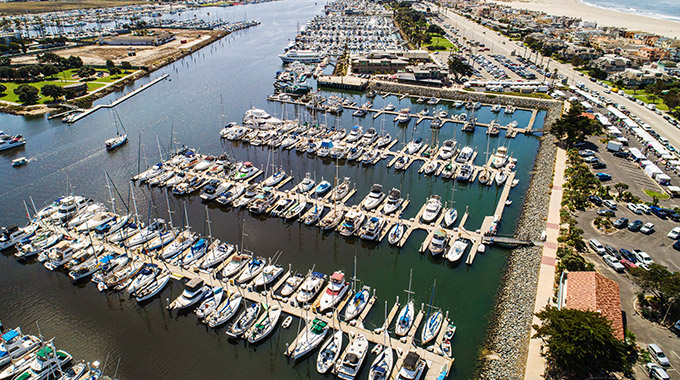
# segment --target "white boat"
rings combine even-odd
[[[11,163],[12,166],[14,167],[18,167],[24,165],[28,163],[28,159],[27,161],[26,157],[18,157],[20,158],[13,159]]]
[[[163,221],[159,219],[155,219],[147,227],[143,228],[136,234],[129,238],[124,244],[126,247],[131,248],[145,243],[158,237],[164,228]]]
[[[231,203],[238,198],[245,192],[246,186],[242,184],[237,184],[232,186],[229,190],[222,194],[218,195],[217,202],[223,205],[227,205]]]
[[[31,364],[35,360],[36,354],[34,351],[18,358],[0,372],[0,380],[12,379],[16,375],[23,372],[28,369]]]
[[[247,264],[236,280],[236,282],[241,283],[246,283],[250,281],[260,274],[263,270],[265,266],[266,262],[263,258],[257,258],[253,257]]]
[[[364,309],[367,305],[370,299],[370,287],[364,286],[360,291],[353,295],[347,304],[344,315],[345,321],[349,321],[359,316]]]
[[[223,278],[229,278],[237,274],[248,264],[250,260],[249,261],[250,256],[246,255],[237,254],[232,256],[230,260],[224,268],[223,267],[222,274]]]
[[[278,57],[285,63],[299,62],[308,63],[313,63],[320,62],[323,58],[323,54],[319,53],[309,50],[300,50],[290,49],[283,54]]]
[[[4,138],[0,139],[0,151],[2,151],[22,146],[26,144],[26,140],[25,139],[22,135],[18,135],[14,136],[4,135],[5,136],[9,136],[8,138]]]
[[[419,137],[416,137],[407,144],[406,151],[409,154],[415,154],[420,151],[424,143],[423,139]]]
[[[370,241],[374,241],[378,239],[385,224],[385,218],[378,216],[371,216],[365,224],[361,228],[358,233],[359,237],[362,239]]]
[[[297,217],[301,215],[304,210],[306,209],[307,203],[303,198],[300,199],[295,201],[295,203],[283,214],[283,218],[286,219],[292,219]]]
[[[442,224],[444,227],[449,228],[454,224],[457,219],[458,214],[456,209],[455,208],[451,208],[445,211],[444,219],[442,220]]]
[[[474,154],[474,149],[469,146],[464,146],[466,147],[462,148],[460,152],[456,158],[455,161],[459,163],[466,163],[471,159],[473,154]]]
[[[493,157],[492,162],[492,166],[499,169],[504,167],[507,163],[508,159],[507,154],[507,148],[504,146],[500,146],[494,154]]]
[[[499,113],[501,110],[501,105],[499,104],[495,104],[495,105],[491,107],[491,112],[495,113]]]
[[[296,339],[297,343],[291,355],[294,359],[298,359],[311,351],[321,343],[325,337],[328,331],[327,323],[320,319],[316,318],[312,321],[307,323],[306,328],[300,333]]]
[[[439,157],[443,160],[447,160],[451,159],[454,153],[454,150],[456,142],[453,140],[445,140],[442,147],[439,152]]]
[[[390,230],[388,234],[388,240],[390,244],[394,245],[401,241],[405,229],[404,224],[398,223],[396,223]]]
[[[134,294],[139,290],[145,287],[153,281],[161,272],[161,268],[160,268],[155,264],[146,263],[143,267],[137,276],[131,281],[126,290],[128,294]]]
[[[15,226],[6,228],[2,227],[0,238],[0,251],[7,249],[14,246],[21,241],[34,235],[37,229],[37,225],[29,224],[28,226],[20,228]]]
[[[364,335],[359,335],[350,342],[344,355],[340,361],[336,362],[335,370],[338,378],[346,380],[351,380],[355,378],[359,371],[365,359],[368,352],[369,343]]]
[[[244,181],[249,179],[259,171],[259,169],[255,168],[250,161],[241,164],[238,170],[234,175],[234,179],[238,181]]]
[[[323,374],[327,373],[330,368],[335,364],[341,354],[344,336],[342,331],[338,330],[322,345],[317,356],[316,365],[318,373]]]
[[[284,269],[279,265],[273,264],[265,266],[261,273],[257,276],[253,282],[254,287],[264,287],[270,284],[283,273]]]
[[[305,276],[299,273],[293,273],[288,277],[283,285],[280,290],[277,290],[277,292],[282,298],[286,299],[296,291],[304,280],[305,280]]]
[[[315,298],[322,288],[325,282],[325,275],[321,273],[317,272],[313,272],[307,276],[296,294],[296,300],[299,304],[303,304],[311,302]]]
[[[70,261],[74,253],[74,249],[73,249],[68,241],[62,241],[49,250],[44,264],[45,268],[50,270],[54,270],[60,267]]]
[[[364,209],[369,211],[374,209],[378,207],[382,202],[386,196],[382,191],[382,185],[378,184],[374,184],[371,188],[371,190],[364,200],[363,199],[362,205]]]
[[[105,212],[106,208],[101,204],[93,204],[86,207],[75,215],[67,224],[69,228],[72,228],[79,232],[80,232],[85,230],[79,230],[76,228],[98,215]]]
[[[345,279],[345,274],[341,271],[336,271],[331,275],[330,280],[320,299],[318,310],[322,313],[338,305],[338,304],[345,296],[349,288],[349,283]]]
[[[387,200],[384,204],[381,211],[385,215],[389,215],[396,211],[400,208],[403,203],[403,198],[401,197],[401,193],[399,189],[394,188],[388,193]]]
[[[53,377],[55,373],[61,374],[61,368],[65,367],[72,359],[72,356],[66,352],[61,350],[55,350],[53,345],[51,345],[42,348],[37,352],[33,361],[25,371],[15,377],[16,380],[45,380]]]
[[[228,258],[231,254],[235,252],[235,248],[233,244],[224,243],[220,243],[220,240],[215,240],[211,245],[205,259],[201,262],[200,267],[202,269],[208,269],[213,267],[221,263]]]
[[[420,380],[427,367],[426,361],[419,356],[416,352],[408,352],[398,373],[397,380]]]
[[[253,303],[242,312],[227,331],[226,334],[234,338],[238,338],[242,334],[248,330],[255,322],[259,314],[261,307],[260,303]]]
[[[413,324],[414,318],[414,300],[409,300],[406,305],[402,307],[402,308],[398,314],[395,327],[395,333],[399,336],[405,336],[408,332]]]
[[[446,329],[442,342],[441,346],[441,350],[446,356],[450,358],[452,357],[451,344],[451,340],[455,334],[456,330],[456,326],[453,322],[449,322]]]
[[[192,233],[189,229],[185,229],[185,230],[179,233],[176,237],[171,243],[164,247],[160,255],[162,259],[167,260],[174,258],[176,256],[192,246],[197,237],[196,234]]]
[[[164,169],[163,163],[157,163],[145,171],[141,173],[134,177],[134,179],[139,180],[137,181],[143,182],[147,181],[160,175],[165,172],[165,167]]]
[[[363,132],[363,127],[356,125],[351,128],[346,138],[346,142],[351,143],[357,142],[362,136]]]
[[[466,249],[468,245],[467,241],[463,239],[457,239],[451,246],[447,254],[447,259],[452,262],[456,262],[460,260]]]
[[[216,310],[222,299],[224,295],[224,291],[223,287],[213,287],[210,293],[194,311],[198,317],[202,319],[206,317]]]
[[[440,228],[437,228],[435,231],[433,236],[430,242],[428,247],[430,251],[433,256],[437,256],[442,253],[445,249],[448,242],[448,236],[446,232]]]
[[[259,318],[256,321],[245,333],[244,337],[246,337],[249,343],[254,344],[266,338],[273,331],[277,324],[282,312],[281,307],[277,305],[270,305],[264,304],[262,307],[263,311]]]
[[[311,178],[309,173],[308,172],[306,176],[294,189],[294,191],[301,194],[306,194],[313,189],[316,183],[312,178]]]
[[[147,286],[139,290],[135,293],[135,297],[137,302],[143,302],[153,297],[162,291],[165,287],[169,281],[171,277],[171,273],[167,270],[163,270],[159,275],[154,278]]]
[[[12,361],[21,357],[25,354],[39,347],[41,340],[35,336],[29,335],[24,335],[21,331],[20,326],[4,333],[0,338],[0,367],[4,366]]]
[[[423,174],[427,175],[431,175],[435,173],[439,166],[438,162],[436,160],[433,160],[429,161],[423,165]]]
[[[389,103],[389,104],[385,106],[384,110],[387,111],[393,111],[397,108],[391,103]]]
[[[428,199],[426,208],[422,215],[422,220],[426,223],[430,223],[434,221],[438,217],[442,207],[441,198],[437,195],[433,195]]]
[[[242,298],[241,294],[238,292],[234,292],[206,318],[205,322],[212,328],[218,327],[225,323],[234,316],[239,309],[241,304]]]
[[[389,379],[393,367],[394,361],[394,352],[392,348],[388,346],[383,346],[383,348],[374,360],[371,365],[368,380],[385,380]]]
[[[406,123],[411,120],[410,109],[408,108],[404,108],[399,111],[399,112],[397,116],[395,117],[395,121],[399,123]]]
[[[499,170],[496,174],[495,179],[495,181],[498,186],[502,186],[506,181],[508,177],[508,173],[507,172],[503,170]]]
[[[168,307],[170,309],[184,309],[193,306],[204,299],[211,291],[211,288],[203,283],[203,280],[198,277],[195,277],[185,284],[185,288],[181,295],[174,300]]]
[[[286,178],[286,174],[283,170],[279,170],[263,181],[263,185],[265,186],[269,186],[270,187],[278,185],[282,180]]]
[[[183,257],[179,259],[181,265],[185,267],[189,267],[190,266],[205,255],[210,245],[206,239],[201,238],[196,241],[191,247],[188,253]]]
[[[365,214],[357,208],[353,207],[345,215],[343,222],[337,228],[339,233],[343,236],[351,236],[357,233],[363,224],[365,220]]]
[[[425,324],[421,332],[421,344],[426,345],[436,337],[440,330],[442,326],[443,318],[441,311],[437,310],[427,318],[426,317]]]
[[[128,134],[121,134],[123,135],[118,134],[117,136],[106,140],[105,142],[105,146],[106,150],[113,150],[118,147],[126,143],[128,138]]]

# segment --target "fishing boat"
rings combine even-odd
[[[296,337],[296,346],[290,355],[296,360],[307,354],[319,345],[324,339],[328,331],[328,327],[326,322],[318,318],[314,318],[311,322],[308,322],[306,328]]]
[[[388,234],[388,242],[393,245],[396,245],[402,239],[405,229],[405,228],[404,224],[400,223],[396,223],[390,230]]]
[[[448,236],[446,232],[440,228],[437,228],[434,232],[434,234],[428,246],[430,251],[433,256],[437,256],[442,253],[445,249],[448,242]]]
[[[417,353],[412,351],[407,353],[407,354],[403,361],[403,364],[398,373],[397,380],[420,380],[427,367],[426,361],[420,357]]]
[[[168,307],[170,309],[185,309],[193,306],[204,299],[211,291],[210,287],[204,284],[203,280],[199,277],[195,277],[185,284],[185,288],[181,295],[174,300]]]
[[[468,245],[467,241],[463,239],[457,239],[450,247],[447,253],[447,259],[451,262],[456,262],[460,260],[466,249]]]
[[[427,223],[431,223],[438,217],[442,207],[441,198],[437,195],[433,195],[428,199],[426,208],[423,213],[422,218],[423,222]]]
[[[221,304],[209,315],[206,317],[205,321],[209,327],[214,328],[221,326],[234,316],[239,309],[241,304],[242,298],[241,294],[238,292],[234,292]]]
[[[14,167],[18,167],[26,164],[29,161],[25,158],[27,157],[20,157],[13,160],[12,161],[11,165]]]
[[[355,378],[362,366],[368,352],[369,343],[365,336],[360,334],[355,337],[349,344],[341,360],[336,362],[335,368],[337,377],[346,380],[351,380]]]
[[[322,288],[325,282],[326,277],[324,274],[317,272],[313,272],[307,276],[303,283],[300,285],[299,289],[296,294],[296,301],[300,304],[304,304],[309,303],[318,295]]]
[[[349,288],[349,283],[345,279],[345,274],[341,271],[336,271],[331,275],[330,280],[320,299],[318,310],[322,313],[338,305],[338,304],[345,296]]]
[[[242,334],[248,330],[255,322],[259,314],[262,306],[258,303],[253,303],[248,307],[244,309],[231,326],[226,332],[227,335],[233,338],[238,338]]]
[[[316,365],[318,373],[323,374],[327,373],[330,368],[335,364],[341,354],[344,336],[342,331],[338,330],[322,345],[317,356]]]
[[[371,365],[368,380],[387,380],[391,374],[394,362],[394,352],[392,348],[388,346],[383,346],[383,348],[374,360]]]
[[[394,188],[392,188],[387,196],[387,200],[382,207],[381,212],[385,215],[389,215],[393,213],[399,209],[403,203],[403,199],[401,196],[401,190]]]
[[[223,287],[213,287],[210,292],[201,303],[194,311],[198,317],[202,319],[206,317],[216,310],[222,299],[224,295],[224,291]]]
[[[362,202],[362,206],[365,210],[369,211],[374,209],[378,207],[382,202],[386,196],[382,191],[383,186],[379,184],[374,184],[371,188],[371,190],[364,200]]]

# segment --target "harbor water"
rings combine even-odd
[[[171,146],[187,145],[207,154],[226,153],[238,160],[248,160],[265,169],[268,162],[286,170],[297,178],[283,189],[289,189],[307,173],[332,182],[336,172],[336,163],[292,151],[272,150],[219,140],[219,132],[225,121],[238,121],[250,106],[262,108],[276,116],[313,121],[349,128],[357,124],[387,131],[400,140],[393,151],[415,136],[441,142],[451,138],[477,149],[476,165],[483,165],[488,153],[505,144],[516,160],[518,185],[509,193],[513,204],[505,211],[499,233],[512,234],[521,209],[539,141],[534,137],[521,135],[506,141],[504,134],[489,139],[482,127],[473,134],[460,133],[460,124],[446,124],[434,137],[427,120],[414,128],[414,120],[406,126],[396,126],[391,115],[356,119],[347,111],[340,117],[322,114],[314,116],[293,106],[267,102],[275,72],[282,69],[278,55],[295,35],[297,28],[322,11],[322,4],[302,0],[291,0],[227,8],[191,10],[199,15],[244,12],[263,23],[259,26],[237,32],[152,74],[124,90],[96,101],[94,105],[109,103],[166,72],[170,80],[164,80],[115,107],[130,137],[128,143],[114,152],[105,151],[103,141],[115,135],[112,113],[103,109],[71,125],[40,117],[26,118],[0,114],[0,129],[27,137],[26,147],[0,153],[0,225],[25,224],[27,215],[22,202],[32,196],[38,208],[68,191],[104,202],[109,198],[104,173],[108,172],[120,192],[127,198],[129,177],[168,156]],[[315,369],[315,354],[295,364],[283,355],[287,343],[292,342],[299,326],[296,319],[288,330],[277,328],[270,338],[255,346],[229,340],[222,329],[213,330],[197,322],[196,315],[165,311],[165,306],[183,290],[179,281],[164,290],[160,297],[141,305],[121,293],[100,293],[90,282],[74,286],[64,273],[46,271],[39,263],[22,265],[7,253],[0,257],[0,318],[6,326],[21,325],[26,332],[37,333],[36,321],[46,339],[54,337],[57,347],[88,361],[108,359],[109,374],[120,357],[119,379],[240,379],[251,378],[296,379],[320,378]],[[317,228],[269,217],[254,217],[246,211],[219,207],[213,202],[209,206],[212,236],[244,246],[265,258],[283,251],[278,263],[301,272],[313,269],[328,274],[340,269],[351,276],[355,255],[358,263],[357,277],[376,290],[377,301],[365,323],[368,328],[380,327],[385,317],[385,300],[391,308],[397,296],[404,302],[411,268],[417,308],[430,301],[432,285],[436,281],[433,305],[445,311],[458,328],[452,344],[455,361],[449,379],[472,378],[491,316],[509,251],[491,246],[470,265],[454,265],[417,250],[427,234],[417,230],[402,249],[342,237],[335,232],[325,233]],[[358,192],[348,203],[357,205],[375,183],[381,183],[385,192],[397,187],[412,201],[403,216],[412,219],[431,194],[439,195],[459,210],[459,216],[468,208],[467,230],[477,230],[485,216],[493,214],[501,187],[463,184],[418,174],[419,161],[403,173],[387,167],[388,159],[370,167],[340,162],[337,171],[340,179],[350,177]],[[197,195],[181,198],[169,195],[175,226],[183,224],[183,201],[193,230],[207,235],[204,206]],[[140,216],[169,219],[163,192],[134,186]],[[528,124],[532,112],[517,110],[513,116],[492,114],[487,106],[475,112],[479,122],[487,123],[497,117],[501,125],[517,119],[520,129]],[[391,102],[398,108],[410,107],[413,114],[425,107],[459,112],[445,104],[429,106],[393,97],[375,98],[374,109]],[[23,156],[29,159],[28,166],[11,168],[10,160]],[[357,93],[332,93],[363,103],[367,100]],[[366,379],[372,356],[368,357],[359,378]],[[541,129],[544,115],[540,111],[533,128]],[[117,212],[124,213],[122,202],[117,201]]]

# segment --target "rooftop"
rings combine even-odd
[[[573,309],[595,311],[600,313],[611,321],[614,336],[619,340],[623,340],[624,336],[624,332],[619,291],[619,287],[617,283],[596,272],[569,272],[567,282],[566,307]]]

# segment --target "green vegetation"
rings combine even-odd
[[[445,50],[458,51],[457,47],[447,39],[438,34],[429,34],[431,40],[423,46],[430,51],[438,50],[440,51]]]
[[[670,271],[664,266],[654,263],[649,266],[649,270],[638,268],[634,268],[630,270],[634,283],[640,287],[641,291],[638,295],[638,300],[642,309],[642,315],[646,318],[663,324],[669,321],[674,321],[680,318],[680,304],[677,302],[680,297],[680,273]],[[646,298],[645,294],[652,294]]]
[[[33,104],[38,100],[39,96],[39,92],[38,88],[30,85],[25,84],[21,84],[14,89],[13,88],[13,92],[21,102],[28,105]]]
[[[565,308],[560,310],[550,306],[536,314],[541,321],[541,325],[534,325],[535,333],[534,337],[542,339],[544,343],[544,355],[547,363],[546,373],[548,378],[565,379],[583,379],[597,377],[615,372],[630,372],[636,356],[636,350],[634,341],[622,342],[615,338],[610,321],[598,312],[577,310]]]
[[[460,77],[470,77],[473,73],[473,68],[459,57],[455,56],[450,56],[448,62],[448,67],[450,72],[455,76],[455,80],[458,81]]]
[[[559,119],[551,126],[550,131],[558,139],[563,141],[567,147],[572,147],[574,143],[581,141],[588,136],[601,133],[602,129],[602,125],[599,121],[590,119],[584,116],[585,109],[578,103],[572,103],[568,112]]]
[[[648,195],[650,197],[658,199],[656,200],[661,200],[670,199],[670,197],[667,193],[663,192],[656,191],[644,189],[644,193]]]

